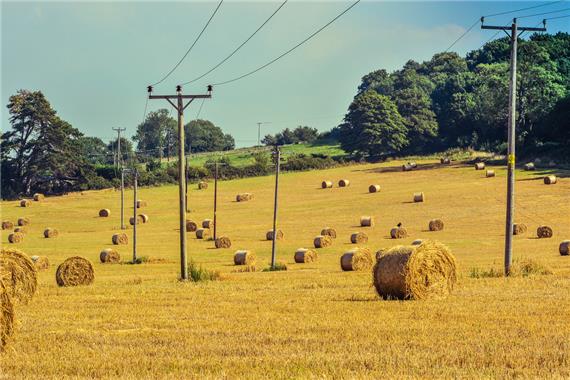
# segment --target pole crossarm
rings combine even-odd
[[[482,24],[481,29],[496,30],[509,30],[509,32],[512,28],[512,26],[499,26],[483,25]],[[546,31],[546,28],[542,27],[517,27],[517,30],[521,32],[528,31],[542,31],[540,32]]]

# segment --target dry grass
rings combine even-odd
[[[488,268],[502,262],[504,238],[505,169],[495,166],[496,180],[484,181],[472,166],[445,165],[433,170],[379,172],[383,166],[400,167],[403,162],[350,166],[316,172],[281,174],[280,201],[278,228],[289,231],[287,239],[278,242],[277,259],[287,261],[288,271],[231,273],[246,266],[233,266],[233,250],[214,250],[211,244],[188,236],[188,255],[204,268],[220,271],[228,277],[226,281],[179,283],[177,204],[178,187],[139,188],[140,197],[149,201],[148,212],[154,219],[138,236],[139,254],[166,260],[152,265],[100,265],[98,255],[121,225],[116,211],[108,218],[97,218],[97,211],[104,205],[117,210],[121,202],[116,191],[96,191],[47,198],[29,208],[18,208],[18,202],[2,202],[2,219],[15,220],[22,215],[33,220],[31,230],[19,247],[30,255],[47,255],[52,263],[51,269],[38,273],[39,293],[27,306],[17,309],[19,324],[7,351],[0,356],[0,376],[10,379],[29,378],[167,378],[569,378],[570,256],[559,256],[559,242],[569,239],[570,179],[562,176],[554,187],[543,185],[541,172],[517,171],[517,222],[528,224],[532,232],[514,239],[514,258],[525,256],[553,268],[554,275],[505,278],[470,278],[469,267]],[[359,215],[377,215],[366,246],[374,251],[394,245],[385,232],[401,221],[413,233],[401,243],[436,237],[450,247],[459,265],[459,286],[443,301],[381,301],[371,286],[371,272],[341,272],[338,257],[351,247],[346,237],[358,229]],[[232,238],[234,248],[255,250],[260,269],[270,264],[271,243],[262,238],[272,224],[274,179],[270,176],[223,182],[218,205],[217,225]],[[54,278],[55,269],[65,258],[79,254],[94,262],[97,279],[90,287],[58,288]],[[295,265],[292,254],[300,246],[310,247],[314,236],[326,225],[335,226],[339,237],[332,247],[319,249],[318,262]],[[191,219],[200,221],[211,216],[212,198],[210,191],[198,191],[194,186],[189,195]],[[351,178],[351,187],[319,190],[316,178]],[[555,231],[552,239],[535,239],[534,232],[538,224],[548,224]],[[436,216],[446,222],[444,231],[428,232],[426,222]],[[255,202],[235,203],[235,194],[255,189]],[[43,227],[50,225],[61,231],[59,239],[43,239]],[[429,202],[413,204],[410,195],[420,189],[430,196]],[[371,183],[382,183],[382,192],[373,197],[366,190]],[[124,257],[132,246],[119,246]],[[439,159],[419,163],[439,163]],[[4,230],[2,244],[8,238]]]

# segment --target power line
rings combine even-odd
[[[229,59],[248,42],[273,18],[288,1],[289,0],[285,0],[255,31],[243,42],[234,50],[226,57],[212,68],[201,75],[189,81],[182,83],[182,85],[186,85],[194,82],[200,79],[209,74],[215,70]]]
[[[443,52],[447,52],[457,43],[473,29],[480,21],[479,19],[478,19],[458,38]]]
[[[566,0],[558,0],[560,1],[549,2],[551,3],[542,4],[534,6],[522,8],[514,10],[506,11],[492,14],[484,16],[484,18],[488,18],[517,12],[527,10],[548,6],[563,2]]]
[[[196,44],[201,37],[216,14],[221,6],[224,0],[220,0],[220,1],[212,14],[192,44],[183,56],[173,68],[161,79],[157,82],[150,86],[155,86],[161,83],[169,77],[179,66],[184,60]]]
[[[570,15],[562,15],[564,16],[553,17],[544,19],[544,21],[547,21],[557,19],[565,18],[570,17]]]
[[[566,8],[562,9],[553,11],[540,13],[528,15],[525,15],[517,17],[517,19],[533,17],[550,14],[557,13],[570,10],[570,8]]]
[[[362,0],[357,0],[326,24],[299,43],[279,56],[265,64],[247,73],[232,79],[217,83],[214,84],[214,86],[224,85],[242,79],[255,73],[269,66],[290,53],[311,39],[334,22],[346,13]]]

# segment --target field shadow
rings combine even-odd
[[[352,169],[353,172],[378,173],[385,173],[404,172],[401,164],[396,166],[382,167],[378,168],[360,169]],[[424,164],[418,164],[417,167],[410,171],[411,172],[418,171],[431,170],[449,167],[456,167],[461,164],[450,165],[438,163],[428,163]],[[466,166],[465,164],[461,166]]]
[[[339,302],[378,302],[380,299],[378,297],[372,296],[351,296],[351,297],[343,299],[337,300]]]

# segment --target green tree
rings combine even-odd
[[[125,163],[136,161],[136,155],[134,154],[133,145],[132,141],[125,137],[121,137],[120,141],[122,162]],[[117,139],[109,141],[107,145],[107,150],[111,153],[109,159],[107,163],[109,164],[114,162],[114,160],[118,158],[118,143]],[[146,152],[141,152],[141,155],[145,153]]]
[[[143,123],[138,125],[136,135],[132,138],[137,144],[137,150],[151,157],[160,158],[167,156],[174,155],[177,150],[177,122],[170,115],[169,111],[165,109],[161,109],[149,113]]]
[[[103,164],[107,163],[112,156],[112,153],[108,149],[107,145],[98,137],[84,136],[79,138],[79,143],[81,147],[82,156],[84,156],[86,160],[92,164]]]
[[[190,121],[185,127],[186,150],[193,152],[200,152],[223,151],[235,149],[235,141],[231,135],[223,133],[222,129],[214,125],[211,121],[198,119]]]

